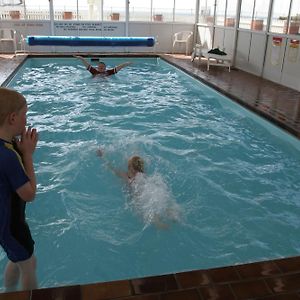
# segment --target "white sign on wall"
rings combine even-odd
[[[85,23],[59,22],[60,23],[55,23],[55,30],[58,31],[87,31],[92,32],[90,31],[98,32],[102,32],[102,24],[100,23]]]
[[[122,33],[121,35],[123,35],[123,26],[120,26],[120,24],[111,24],[95,23],[97,22],[92,23],[88,22],[84,23],[72,22],[55,22],[54,26],[56,35],[65,35],[67,34],[74,35],[74,34],[82,36],[89,35],[95,36],[104,35],[113,35]]]

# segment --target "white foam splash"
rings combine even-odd
[[[131,209],[142,218],[146,226],[153,224],[157,225],[159,227],[164,226],[172,222],[180,222],[182,217],[182,209],[176,202],[162,176],[156,173],[156,174],[149,176],[142,174],[137,175],[130,185],[129,209]]]

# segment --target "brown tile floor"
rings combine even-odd
[[[49,300],[59,299],[70,300],[97,300],[108,299],[131,300],[225,300],[238,299],[271,300],[300,300],[300,256],[294,257],[205,270],[198,270],[151,277],[93,284],[42,289],[23,292],[0,294],[0,300]],[[265,117],[300,138],[300,92],[281,86],[238,70],[234,70],[229,73],[227,69],[213,68],[207,73],[205,63],[198,66],[197,62],[191,63],[189,57],[181,56],[163,55],[164,58],[199,79],[204,81],[248,108]],[[10,76],[15,68],[26,58],[22,55],[15,58],[0,55],[0,86]]]

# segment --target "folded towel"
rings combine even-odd
[[[219,48],[216,48],[209,50],[208,53],[219,55],[227,55],[227,52],[226,54],[223,50],[222,52]]]

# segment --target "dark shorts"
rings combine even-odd
[[[34,251],[34,242],[31,235],[30,230],[26,222],[21,225],[19,225],[18,229],[9,236],[7,237],[2,241],[1,240],[1,245],[5,251],[9,260],[13,262],[17,262],[22,261],[29,259],[32,255]]]

